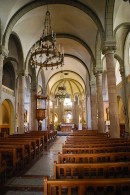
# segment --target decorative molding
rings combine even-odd
[[[102,49],[102,53],[104,54],[111,53],[115,53],[116,49],[116,41],[112,40],[113,41],[106,41],[105,40],[104,45]]]

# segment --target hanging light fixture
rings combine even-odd
[[[59,98],[57,99],[62,100],[66,98],[67,94],[67,93],[65,85],[64,76],[62,71],[61,70],[60,83],[58,86],[58,90],[56,94],[55,93],[55,98]]]
[[[46,67],[46,71],[50,66],[53,70],[53,66],[54,67],[58,68],[59,65],[62,66],[64,65],[64,51],[62,46],[61,48],[60,44],[57,49],[56,40],[56,33],[54,33],[51,27],[51,20],[50,13],[47,8],[46,14],[45,17],[43,32],[41,37],[40,38],[32,48],[31,50],[31,54],[30,63],[32,67],[33,68],[37,68],[38,66],[42,68],[42,67]]]

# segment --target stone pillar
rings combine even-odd
[[[50,130],[50,99],[48,99],[47,106],[47,125]]]
[[[87,95],[86,102],[86,123],[87,127],[86,125],[87,129],[91,130],[89,129],[92,129],[92,125],[91,120],[92,122],[91,117],[91,99],[89,95]]]
[[[30,130],[38,130],[38,123],[36,117],[36,110],[37,106],[36,102],[37,104],[36,99],[37,92],[36,83],[32,83],[31,85],[31,89],[30,102],[31,103],[30,110]]]
[[[125,131],[130,133],[129,122],[128,106],[127,91],[126,86],[127,86],[125,74],[124,66],[122,65],[120,65],[120,72],[122,79],[122,91],[123,89],[122,93],[124,106],[125,121]]]
[[[55,100],[53,100],[53,104],[52,113],[52,122],[53,128],[54,130],[54,126],[55,114]]]
[[[8,54],[8,50],[4,47],[1,45],[0,46],[0,105],[2,102],[2,84],[3,70],[3,63],[4,59]]]
[[[110,133],[111,137],[115,138],[119,138],[120,136],[119,119],[118,111],[117,98],[116,80],[115,73],[114,55],[114,51],[115,47],[113,46],[107,46],[104,51],[106,59],[107,75],[108,88],[109,104],[110,126]]]
[[[24,91],[25,83],[25,75],[24,77],[22,73],[21,73],[18,78],[18,133],[22,133],[20,134],[24,133],[24,95],[25,89]]]
[[[74,104],[76,104],[74,100],[73,100],[72,104],[73,102],[73,123],[76,124],[76,105]]]
[[[0,105],[2,102],[2,98],[1,100],[2,96],[2,83],[3,71],[3,67],[4,55],[2,54],[0,54]]]
[[[77,97],[75,103],[75,118],[76,126],[78,126],[79,122],[79,115],[80,111],[79,113],[80,108],[79,104],[80,102],[79,97]]]
[[[104,122],[104,115],[103,102],[102,87],[102,72],[98,71],[96,73],[96,79],[97,93],[97,101],[98,115],[98,131],[102,133],[104,132],[105,125]]]
[[[92,130],[94,130],[98,129],[97,122],[97,101],[96,86],[96,80],[93,78],[90,83],[91,89],[91,116]]]
[[[61,122],[64,123],[64,100],[61,100]]]
[[[58,100],[58,123],[61,123],[62,122],[61,109],[61,103],[58,98],[57,102]]]
[[[81,117],[82,119],[81,120],[83,125],[84,121],[84,100],[81,100]]]

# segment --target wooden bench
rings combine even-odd
[[[57,132],[55,131],[30,131],[28,132],[27,133],[27,134],[36,135],[43,135],[44,137],[44,149],[47,149],[50,144],[55,140],[57,136]]]
[[[64,194],[71,195],[84,195],[88,194],[93,191],[93,195],[94,194],[98,193],[103,192],[103,194],[106,194],[111,191],[111,194],[123,194],[125,191],[130,192],[130,179],[128,178],[121,178],[99,179],[50,179],[46,176],[45,178],[44,176],[44,195],[60,195]]]
[[[32,136],[24,134],[15,134],[8,137],[9,138],[24,139],[24,140],[28,139],[34,142],[32,143],[35,153],[35,155],[40,153],[40,151],[43,151],[43,146],[44,148],[43,143],[43,139],[42,141],[41,137],[37,136],[32,135],[34,136]]]
[[[102,153],[86,154],[64,154],[59,152],[58,155],[58,163],[92,163],[99,162],[97,163],[106,162],[114,162],[123,161],[121,162],[126,161],[130,161],[130,152],[120,152],[106,153]]]
[[[130,145],[128,146],[121,145],[120,147],[120,145],[115,147],[114,146],[110,146],[104,145],[106,146],[94,147],[89,148],[91,147],[81,147],[77,148],[79,147],[74,148],[70,147],[71,148],[66,147],[68,148],[63,147],[62,149],[62,153],[65,154],[73,154],[88,153],[97,153],[112,152],[130,152]]]
[[[54,162],[54,179],[64,179],[68,178],[71,179],[78,178],[76,179],[91,178],[105,178],[116,177],[114,178],[121,177],[129,177],[130,175],[130,162],[111,162],[93,163],[67,163],[63,164],[61,163],[57,163],[55,160]]]
[[[39,146],[40,143],[40,151],[43,151],[44,147],[44,135],[40,133],[36,132],[37,133],[32,133],[26,132],[23,134],[15,134],[15,136],[19,135],[20,137],[21,135],[25,137],[36,138],[37,139],[38,137],[39,141],[38,139],[37,141]]]
[[[8,141],[15,142],[15,141],[20,142],[26,142],[26,143],[30,142],[31,144],[31,148],[30,153],[31,151],[30,155],[31,153],[31,158],[35,158],[35,157],[37,153],[38,148],[37,144],[37,140],[32,138],[20,137],[8,137],[8,139],[7,137]]]
[[[105,142],[110,143],[125,143],[123,142],[128,143],[130,143],[130,140],[128,139],[102,139],[98,138],[100,139],[97,138],[93,139],[95,138],[88,139],[88,137],[82,139],[81,138],[77,139],[68,139],[64,142],[66,143],[70,144],[69,143],[71,144],[80,143],[78,144],[83,143],[97,143],[101,142],[102,143],[107,143]]]
[[[86,148],[99,147],[106,146],[110,147],[108,146],[114,146],[112,147],[116,146],[114,147],[119,146],[127,146],[125,147],[130,146],[130,142],[116,143],[117,142],[113,143],[98,143],[100,142],[96,143],[82,143],[84,142],[80,143],[74,143],[76,144],[70,143],[68,143],[64,142],[66,143],[62,145],[62,148],[84,148],[82,147]]]
[[[7,165],[7,169],[9,169],[14,172],[17,170],[17,166],[21,163],[21,158],[17,155],[17,151],[15,147],[5,148],[1,148],[0,146],[0,152],[2,159],[3,159],[5,160]]]
[[[6,172],[7,166],[6,162],[2,157],[0,152],[0,186],[4,185],[6,181]]]

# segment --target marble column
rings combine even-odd
[[[24,91],[25,83],[25,75],[24,77],[22,73],[21,73],[18,78],[18,133],[22,133],[20,134],[24,133],[24,95],[25,89]]]
[[[37,105],[36,98],[37,92],[36,83],[32,83],[31,85],[31,89],[30,102],[31,103],[30,110],[30,130],[34,130],[38,131],[38,123],[36,117],[36,111]]]
[[[103,102],[102,87],[102,72],[98,71],[96,73],[96,79],[97,93],[97,101],[98,115],[98,131],[102,133],[104,132],[105,125],[104,122],[104,115]]]
[[[114,50],[115,48],[111,46],[107,46],[109,47],[106,47],[104,52],[105,54],[106,59],[107,75],[108,89],[109,105],[110,128],[110,133],[111,137],[115,138],[119,138],[120,136],[119,119],[118,111],[117,98],[116,80],[115,73],[114,55]]]
[[[90,84],[91,88],[91,116],[92,130],[94,130],[98,129],[97,122],[97,101],[96,86],[96,81],[95,80],[91,80]]]

